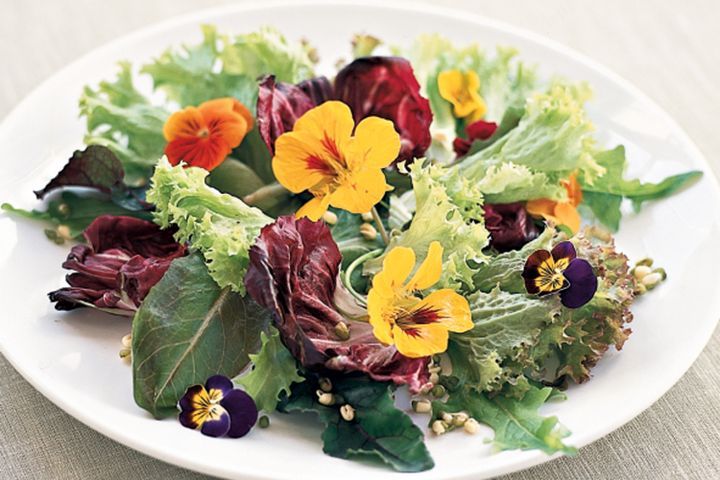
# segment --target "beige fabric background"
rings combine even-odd
[[[659,1],[639,0],[512,1],[454,0],[443,4],[494,17],[556,39],[602,62],[643,89],[678,120],[710,160],[716,173],[720,172],[720,140],[718,115],[720,111],[720,4],[714,0]],[[562,459],[503,478],[509,480],[536,478],[585,479],[720,479],[720,335],[717,331],[708,347],[683,379],[650,409],[619,430],[583,449],[577,458]],[[0,119],[34,87],[65,64],[97,46],[133,30],[173,15],[228,2],[220,0],[0,0]],[[39,395],[0,355],[0,479],[198,479],[206,477],[165,464],[124,447],[82,425]]]

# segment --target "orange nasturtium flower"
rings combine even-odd
[[[468,301],[452,289],[439,289],[422,298],[416,296],[416,292],[427,289],[439,281],[441,275],[443,247],[435,240],[430,245],[427,256],[410,280],[406,283],[407,278],[415,267],[416,257],[413,249],[405,247],[394,247],[384,259],[382,271],[375,275],[367,299],[369,318],[375,336],[382,342],[389,345],[394,344],[402,355],[413,358],[422,357],[444,352],[448,346],[449,332],[464,332],[473,328]]]
[[[340,101],[328,101],[304,113],[295,123],[292,131],[283,134],[275,141],[275,155],[272,161],[272,168],[278,182],[293,193],[299,193],[308,190],[314,197],[296,212],[297,218],[304,217],[316,221],[325,213],[330,205],[354,213],[364,213],[370,211],[389,189],[382,170],[396,159],[400,150],[400,138],[390,121],[372,116],[365,118],[355,126],[350,108]]]
[[[548,199],[540,199],[528,201],[526,207],[529,214],[550,220],[559,225],[566,225],[574,234],[580,230],[581,219],[576,207],[582,202],[582,191],[574,173],[570,177],[562,182],[567,191],[568,200],[564,202],[558,202]]]
[[[172,165],[176,165],[183,161],[190,166],[200,167],[210,171],[220,165],[236,146],[241,143],[246,134],[253,126],[252,116],[246,107],[234,98],[227,97],[215,99],[202,103],[197,107],[191,106],[170,115],[163,128],[163,134],[168,143],[164,152]]]
[[[438,89],[441,97],[449,102],[453,105],[453,113],[458,118],[467,118],[468,122],[471,123],[481,119],[487,111],[487,107],[483,99],[479,94],[480,84],[480,79],[476,72],[472,71],[463,72],[459,70],[447,70],[441,72],[438,76]]]

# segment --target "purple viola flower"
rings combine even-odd
[[[576,257],[576,250],[571,242],[566,241],[558,244],[550,252],[546,250],[538,250],[532,253],[526,261],[522,275],[524,279],[527,292],[531,294],[537,294],[541,296],[559,292],[562,304],[568,308],[578,308],[586,304],[593,298],[598,286],[597,278],[590,263],[585,260]]]
[[[220,375],[216,375],[209,378],[204,385],[195,385],[188,388],[178,404],[180,410],[179,419],[180,423],[187,428],[198,429],[205,435],[215,437],[227,436],[233,438],[238,438],[244,436],[252,429],[258,418],[258,411],[254,401],[246,392],[234,388],[232,381],[227,377]]]

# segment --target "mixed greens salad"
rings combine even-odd
[[[599,146],[583,104],[592,96],[588,85],[559,78],[543,79],[510,48],[485,49],[477,45],[457,46],[439,35],[421,35],[410,46],[388,46],[368,34],[354,36],[350,58],[338,61],[338,71],[329,77],[316,74],[317,51],[306,42],[291,42],[273,27],[242,35],[224,35],[205,25],[201,43],[170,49],[138,70],[152,79],[157,95],[144,94],[136,85],[137,69],[121,61],[117,78],[84,89],[78,105],[87,127],[84,145],[43,189],[34,192],[45,205],[31,212],[3,204],[5,210],[48,223],[47,236],[56,243],[74,242],[65,263],[68,285],[48,294],[58,310],[89,308],[132,319],[132,333],[124,338],[120,356],[131,361],[135,403],[157,418],[177,416],[181,424],[210,436],[244,437],[255,425],[267,429],[271,415],[315,412],[323,425],[323,452],[339,458],[374,456],[396,470],[413,472],[433,468],[425,437],[461,430],[474,435],[481,423],[493,428],[495,448],[574,453],[557,418],[541,416],[538,409],[548,401],[561,400],[567,384],[588,382],[592,369],[609,349],[620,349],[629,337],[632,301],[661,283],[666,273],[644,258],[632,268],[612,240],[628,199],[637,211],[644,202],[664,198],[698,180],[700,172],[681,173],[654,184],[624,178],[627,160],[622,146]],[[406,387],[413,399],[411,406],[395,405],[395,390]],[[427,429],[418,427],[407,411],[426,416]]]

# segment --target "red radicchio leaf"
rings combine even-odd
[[[274,75],[268,75],[260,79],[256,114],[259,133],[271,153],[274,154],[274,143],[277,138],[284,133],[291,130],[298,118],[307,111],[331,97],[332,89],[329,81],[324,77],[307,80],[297,85],[275,81]]]
[[[490,122],[479,120],[467,126],[465,130],[466,131],[467,139],[458,137],[453,141],[453,148],[458,157],[466,156],[472,145],[475,140],[485,140],[491,137],[497,129],[497,124],[494,122]]]
[[[163,276],[173,259],[186,255],[186,247],[174,241],[172,230],[161,230],[155,223],[131,217],[104,215],[95,219],[83,233],[88,245],[75,245],[63,264],[63,268],[75,270],[65,278],[70,286],[48,293],[57,310],[68,310],[84,306],[93,306],[99,308],[126,310],[130,314],[136,310],[149,291]]]
[[[342,69],[335,78],[335,97],[350,106],[356,123],[368,116],[378,116],[392,121],[401,137],[401,148],[399,160],[410,160],[423,155],[430,145],[431,137],[429,128],[432,121],[432,114],[428,100],[420,95],[420,86],[414,75],[412,67],[405,58],[376,56],[359,58]]]
[[[484,206],[485,225],[490,234],[490,245],[501,252],[518,249],[538,236],[538,229],[528,216],[523,202],[519,202],[506,204],[489,204]]]
[[[351,296],[337,281],[341,260],[340,252],[325,222],[313,222],[305,218],[297,219],[293,216],[284,216],[263,228],[255,244],[250,251],[250,263],[245,279],[246,290],[257,303],[270,309],[283,342],[294,356],[306,367],[318,370],[326,369],[347,372],[362,372],[379,381],[392,381],[397,384],[407,384],[412,392],[418,392],[429,383],[428,358],[413,359],[402,356],[395,347],[381,344],[374,336],[369,323],[346,318],[337,307],[342,304],[345,312],[348,308],[360,309],[357,305],[350,306]],[[336,332],[336,326],[342,322],[349,328],[349,339],[341,339]]]

